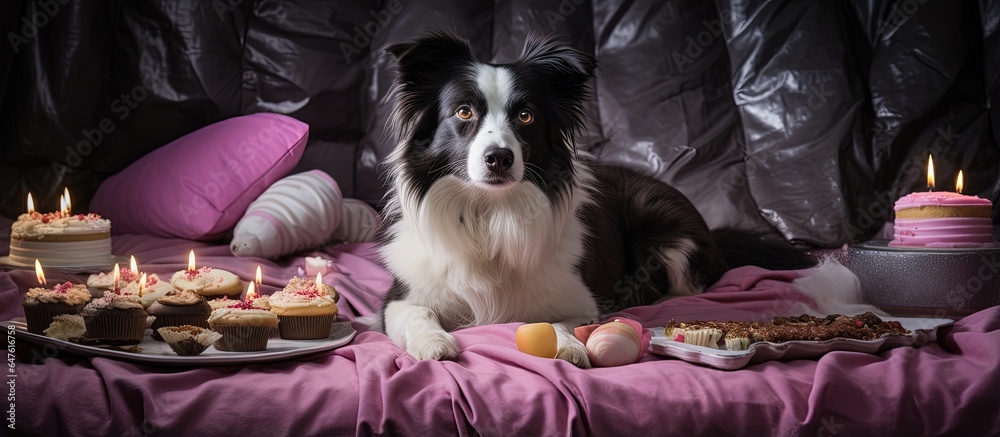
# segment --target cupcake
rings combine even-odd
[[[156,274],[149,274],[141,296],[139,296],[140,301],[145,308],[148,308],[160,298],[166,296],[168,293],[176,290],[170,283],[160,280]],[[138,280],[126,285],[122,290],[123,293],[134,294],[138,295],[139,291]]]
[[[138,344],[142,342],[147,324],[148,313],[144,309],[138,297],[134,295],[116,293],[108,291],[100,298],[94,299],[83,308],[81,314],[85,321],[88,339],[100,343],[118,345]]]
[[[54,317],[49,327],[44,330],[44,335],[51,338],[67,341],[84,337],[86,333],[86,329],[84,320],[81,315],[71,314],[63,314]]]
[[[285,288],[272,294],[269,299],[270,311],[279,317],[279,333],[282,339],[318,339],[327,338],[330,334],[333,322],[338,312],[334,297],[324,287],[333,288],[321,283],[318,289],[316,281],[294,277]]]
[[[155,330],[175,353],[182,356],[194,356],[199,355],[203,352],[210,346],[218,341],[222,336],[221,334],[201,327],[188,325],[180,326],[167,326],[159,328]]]
[[[257,295],[253,300],[253,304],[263,309],[269,310],[271,309],[270,300],[271,295]]]
[[[212,330],[222,334],[222,338],[215,342],[216,349],[224,351],[237,351],[244,352],[265,350],[269,339],[279,322],[278,317],[274,314],[250,303],[241,301],[231,306],[214,310],[209,317],[208,322]]]
[[[212,310],[204,298],[190,290],[179,291],[173,290],[166,295],[158,299],[147,308],[148,314],[156,317],[151,327],[153,331],[152,338],[158,341],[164,341],[157,330],[162,327],[189,325],[204,328],[208,328],[207,320]]]
[[[165,295],[169,292],[175,289],[170,283],[163,281],[155,274],[148,274],[143,292],[140,300],[144,307],[148,307],[159,298]],[[102,296],[105,291],[114,291],[114,283],[113,272],[102,272],[97,274],[93,274],[88,277],[87,286],[94,296]],[[120,268],[119,277],[119,291],[124,294],[133,294],[138,295],[139,291],[139,284],[140,276],[134,273],[128,268]]]
[[[294,290],[294,291],[310,289],[317,290],[317,285],[319,286],[318,290],[327,294],[333,298],[335,302],[339,301],[339,294],[335,288],[322,282],[322,277],[318,274],[315,279],[307,278],[293,277],[283,290]]]
[[[224,297],[207,301],[212,311],[222,308],[226,308],[235,305],[243,301],[236,299],[229,299],[228,296],[224,296]],[[259,304],[255,306],[260,306]],[[255,304],[257,303],[255,300]]]
[[[87,280],[87,286],[94,296],[103,296],[105,291],[114,291],[115,282],[114,281],[114,268],[109,271],[90,275]],[[125,288],[130,283],[137,283],[141,274],[127,267],[119,267],[119,289]]]
[[[207,299],[215,299],[226,297],[236,300],[240,299],[243,289],[243,284],[239,277],[232,273],[224,270],[211,268],[206,266],[196,270],[182,270],[173,274],[170,281],[174,288],[180,290],[192,290]]]
[[[65,282],[55,286],[51,289],[43,288],[30,288],[27,293],[23,302],[23,306],[28,327],[28,331],[35,334],[42,334],[52,321],[55,316],[63,314],[78,314],[91,299],[91,294],[87,288],[81,284],[74,285],[69,282]]]
[[[111,271],[92,274],[88,278],[86,284],[87,288],[92,292],[93,296],[103,296],[105,291],[113,291],[114,285],[114,279],[113,268]],[[123,282],[127,282],[132,279],[133,276],[131,272],[128,268],[120,268],[120,284]]]

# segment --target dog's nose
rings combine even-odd
[[[514,160],[514,155],[511,149],[495,147],[495,148],[488,149],[484,155],[484,160],[487,170],[494,172],[502,172],[512,167]]]

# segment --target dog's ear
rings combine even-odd
[[[475,60],[467,41],[448,31],[438,31],[413,41],[389,46],[385,51],[396,58],[397,68],[397,75],[394,87],[395,99],[389,126],[393,134],[408,138],[414,134],[414,124],[424,119],[428,123],[436,123],[433,116],[426,116],[435,112],[438,104],[437,98],[447,82]]]
[[[597,63],[594,57],[586,53],[577,50],[567,45],[555,36],[542,36],[533,34],[528,36],[519,59],[518,63],[527,66],[535,67],[564,80],[573,80],[583,83],[593,77]]]
[[[440,81],[443,76],[452,73],[453,67],[475,61],[468,42],[450,31],[434,31],[426,36],[410,42],[394,44],[384,50],[395,57],[397,62],[400,84],[423,84]]]
[[[524,77],[532,77],[540,81],[538,89],[550,97],[535,103],[542,106],[552,125],[553,143],[562,143],[566,145],[567,150],[574,150],[574,136],[585,128],[586,117],[584,103],[591,95],[590,81],[593,77],[596,66],[596,60],[593,56],[574,49],[552,36],[529,35],[515,68],[521,69],[526,73]]]

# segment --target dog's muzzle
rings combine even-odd
[[[486,150],[483,157],[486,173],[486,182],[490,184],[502,184],[510,181],[512,177],[510,170],[514,163],[514,154],[512,150],[505,148],[493,147]]]

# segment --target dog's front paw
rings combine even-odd
[[[456,340],[453,335],[443,331],[429,331],[412,336],[407,343],[407,352],[418,360],[456,360],[459,354],[459,348]]]
[[[556,356],[557,359],[561,359],[567,361],[580,368],[590,368],[591,365],[587,351],[583,343],[580,342],[574,338],[567,341],[560,341]]]

